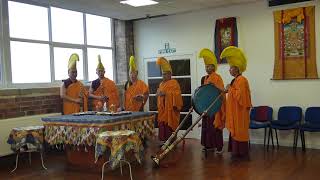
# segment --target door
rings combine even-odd
[[[197,80],[193,77],[196,77],[196,59],[195,55],[191,54],[190,55],[166,56],[165,58],[169,61],[172,68],[173,73],[172,74],[172,78],[177,80],[180,86],[182,94],[183,102],[183,107],[180,114],[180,123],[188,112],[192,105],[192,94],[197,87]],[[150,93],[149,99],[146,105],[147,110],[151,112],[157,112],[157,100],[155,95],[158,88],[159,84],[162,80],[161,72],[160,68],[156,63],[156,58],[144,58],[145,80],[149,87]],[[190,127],[195,120],[198,116],[194,111],[188,118],[184,125],[179,132],[179,134],[183,133],[189,127]],[[199,138],[200,133],[199,129],[196,125],[191,132],[189,132],[186,137],[189,138]],[[155,123],[157,129],[157,120]]]

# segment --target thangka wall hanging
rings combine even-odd
[[[316,59],[315,36],[315,9],[314,5],[309,7],[305,7],[285,10],[275,11],[274,13],[275,49],[275,59],[274,68],[273,79],[277,80],[298,79],[313,79],[318,78],[317,72]]]
[[[225,48],[232,45],[233,46],[238,46],[238,37],[237,26],[236,17],[230,17],[228,18],[217,19],[216,21],[215,28],[215,35],[214,39],[215,47],[215,54],[218,60],[218,63],[226,63],[226,60],[224,59],[221,60],[219,57],[224,48]]]

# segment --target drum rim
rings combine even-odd
[[[211,83],[207,84],[204,84],[196,88],[193,94],[192,95],[192,106],[194,110],[197,114],[201,115],[203,112],[202,113],[198,113],[200,112],[194,107],[196,107],[194,103],[194,98],[195,92],[196,92],[201,88],[205,86],[209,86],[207,85],[211,86],[209,85],[216,87],[214,88],[218,89],[218,90],[221,94],[222,91],[213,84]]]

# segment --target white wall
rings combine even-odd
[[[9,136],[12,129],[17,127],[34,126],[39,125],[43,125],[43,123],[41,120],[41,118],[51,116],[62,115],[59,113],[50,113],[52,114],[47,114],[28,116],[19,117],[15,118],[5,119],[0,120],[0,157],[3,156],[4,156],[15,153],[10,149],[10,145],[6,143]]]
[[[273,11],[306,5],[316,5],[316,39],[318,72],[319,72],[320,61],[319,16],[320,7],[319,0],[312,2],[271,8],[267,6],[267,2],[262,2],[211,9],[195,12],[139,21],[135,22],[134,26],[135,46],[135,52],[141,71],[144,67],[143,59],[147,58],[160,56],[157,51],[164,48],[164,43],[169,42],[171,47],[175,47],[177,51],[174,55],[193,54],[196,58],[198,53],[202,48],[206,47],[213,49],[213,41],[215,20],[221,18],[234,16],[238,18],[239,47],[243,48],[248,58],[248,64],[247,71],[243,74],[249,79],[252,96],[252,101],[254,106],[261,105],[271,105],[274,109],[274,118],[277,118],[277,111],[280,106],[289,105],[295,105],[300,106],[304,109],[309,106],[320,106],[320,97],[318,92],[320,89],[320,80],[289,80],[277,81],[269,80],[273,77],[274,59],[274,34]],[[220,65],[218,71],[227,85],[232,79],[228,71],[228,65]],[[320,147],[320,142],[317,142],[320,136],[306,134],[306,142],[308,147]],[[280,133],[280,145],[291,145],[293,140],[289,132]],[[196,70],[197,74],[192,74],[200,81],[201,76],[205,73],[202,60],[194,59],[197,61]],[[251,140],[260,143],[263,138],[261,130],[259,133],[251,133]],[[145,74],[141,73],[140,78],[144,79]]]

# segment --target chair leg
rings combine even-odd
[[[31,166],[31,152],[27,153],[29,154],[29,163]]]
[[[264,148],[266,144],[266,138],[267,128],[264,128]]]
[[[305,138],[304,131],[302,131],[300,132],[302,139],[301,138],[302,144],[302,148],[304,152],[306,150],[305,145]]]
[[[129,168],[130,176],[130,180],[133,180],[132,175],[131,165],[128,161],[124,160],[120,160],[120,163],[122,161],[128,164]]]
[[[272,137],[271,135],[271,140],[273,148],[274,148],[274,140],[272,131],[272,127],[271,129],[270,127],[271,133]]]
[[[279,144],[278,140],[277,129],[275,129],[276,140],[277,144],[277,149],[279,149]]]
[[[294,140],[293,149],[296,150],[297,144],[297,143],[298,137],[297,139],[298,135],[298,131],[296,128],[294,131]]]
[[[47,169],[44,164],[42,151],[40,151],[41,162],[42,166],[46,171]]]
[[[297,148],[298,142],[299,137],[298,139],[299,136],[299,130],[297,128],[296,133],[296,144],[295,148]],[[302,146],[302,141],[301,144]]]
[[[18,165],[19,156],[19,152],[17,152],[16,159],[16,163],[15,168],[10,172],[12,173],[17,169]]]
[[[123,176],[122,163],[121,159],[120,161],[120,171],[122,176]]]
[[[272,142],[272,146],[274,149],[274,145],[273,134],[273,129],[271,127],[271,136],[272,140],[271,138]]]
[[[267,148],[267,152],[269,149],[269,144],[271,133],[271,126],[269,129],[268,135]]]
[[[304,150],[305,152],[305,146],[303,136],[303,132],[304,131],[300,130],[300,138],[303,152]]]
[[[108,161],[104,163],[102,167],[102,169],[101,180],[105,179],[104,178],[104,173],[105,165],[106,165],[111,161]]]

